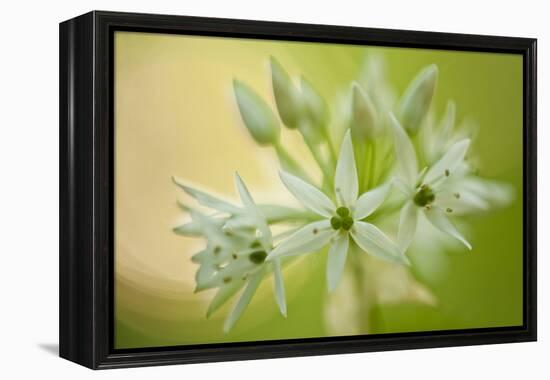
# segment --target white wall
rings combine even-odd
[[[0,203],[0,254],[2,258],[0,269],[0,325],[1,377],[7,379],[39,376],[80,379],[93,377],[138,379],[155,378],[203,379],[216,377],[222,379],[292,379],[302,375],[312,379],[336,378],[388,379],[399,378],[446,379],[520,378],[529,374],[534,378],[547,378],[550,373],[548,360],[550,349],[548,323],[548,261],[545,256],[549,248],[550,202],[543,196],[550,193],[550,150],[543,151],[550,143],[550,134],[546,128],[549,116],[544,106],[550,104],[549,46],[550,30],[546,2],[526,0],[513,2],[456,0],[452,2],[415,0],[354,1],[350,0],[302,2],[295,0],[280,0],[247,2],[243,0],[220,1],[208,0],[167,1],[163,0],[133,1],[80,0],[51,2],[7,1],[2,4],[0,76],[1,105],[0,110],[0,176],[2,180]],[[113,10],[346,25],[436,31],[535,37],[539,39],[539,268],[540,341],[536,343],[454,348],[212,364],[109,371],[94,373],[58,358],[52,353],[57,346],[58,203],[58,22],[93,9]]]

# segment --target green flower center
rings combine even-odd
[[[336,211],[337,215],[341,217],[345,217],[349,216],[350,212],[350,211],[347,207],[341,206],[342,207],[338,207]]]
[[[250,248],[259,248],[261,247],[261,243],[260,242],[256,240],[257,241],[253,241],[250,245]]]
[[[431,188],[426,185],[422,185],[415,195],[413,199],[413,201],[416,205],[420,207],[424,207],[434,202],[435,198],[435,194]]]
[[[267,252],[261,250],[259,251],[252,252],[249,256],[249,260],[253,263],[256,264],[260,264],[264,262],[267,256]]]
[[[353,225],[354,221],[350,214],[350,210],[346,207],[341,206],[336,211],[337,215],[332,217],[330,220],[331,225],[334,230],[345,229],[343,230],[349,231]]]

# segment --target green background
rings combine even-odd
[[[436,115],[441,116],[449,99],[457,103],[457,120],[472,119],[480,126],[472,148],[478,158],[480,174],[484,177],[504,181],[514,186],[515,198],[509,206],[483,215],[464,218],[474,251],[466,252],[461,247],[440,252],[446,268],[435,276],[419,271],[414,273],[438,299],[437,307],[404,302],[374,307],[377,322],[370,333],[385,333],[521,325],[522,316],[522,56],[504,54],[232,39],[117,32],[115,38],[116,221],[115,346],[119,348],[315,337],[327,336],[324,319],[326,297],[325,254],[312,254],[285,273],[289,316],[285,320],[279,314],[271,293],[271,281],[265,281],[242,318],[229,334],[223,335],[222,323],[230,308],[225,307],[207,321],[204,316],[211,294],[193,295],[193,277],[196,266],[190,262],[191,255],[200,249],[200,241],[173,235],[170,228],[182,218],[174,202],[180,195],[170,182],[170,176],[175,174],[234,199],[232,180],[233,171],[238,170],[251,188],[261,194],[282,196],[284,191],[276,181],[276,164],[272,152],[256,146],[242,129],[231,95],[231,80],[236,77],[251,85],[273,106],[267,62],[270,55],[275,56],[292,75],[304,74],[329,101],[348,89],[350,82],[358,77],[366,55],[379,54],[384,58],[387,77],[397,94],[401,94],[420,69],[429,64],[438,64],[439,79],[433,105]],[[287,136],[285,142],[294,155],[305,154],[294,136]]]

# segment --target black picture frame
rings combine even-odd
[[[536,282],[537,219],[536,182],[536,39],[394,30],[288,23],[95,11],[60,23],[60,296],[60,356],[94,369],[252,359],[452,346],[534,341],[537,335]],[[113,205],[113,34],[119,30],[262,39],[357,44],[519,54],[523,57],[523,265],[523,326],[511,327],[326,338],[185,346],[165,348],[115,350],[113,344],[114,313],[113,290]]]

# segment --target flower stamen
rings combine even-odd
[[[262,250],[253,252],[249,255],[249,259],[252,263],[256,264],[260,264],[264,262],[267,256],[267,253],[264,251],[260,251]]]
[[[331,225],[334,230],[345,229],[343,230],[349,231],[354,224],[354,220],[350,215],[350,211],[348,207],[340,206],[336,211],[337,215],[332,217],[330,220]]]
[[[345,217],[349,216],[350,212],[350,211],[347,207],[341,206],[342,207],[338,207],[336,211],[337,215],[339,215],[341,217]]]
[[[330,219],[330,221],[331,225],[334,230],[337,230],[341,228],[342,226],[342,220],[340,217],[336,216],[335,216]]]
[[[347,231],[349,231],[353,225],[354,223],[354,219],[349,216],[347,216],[342,218],[342,228]]]
[[[414,195],[413,200],[413,201],[417,206],[422,207],[429,205],[434,202],[435,198],[435,194],[433,190],[428,186],[424,184],[424,185],[421,186],[419,191]]]

